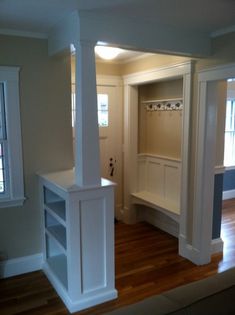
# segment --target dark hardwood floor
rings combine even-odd
[[[222,237],[224,241],[224,253],[213,255],[211,263],[204,266],[196,266],[178,255],[177,239],[145,223],[140,223],[131,226],[120,223],[116,223],[116,287],[119,293],[118,299],[100,305],[75,314],[101,314],[122,306],[136,302],[152,295],[157,294],[180,285],[204,278],[235,266],[235,199],[223,202]],[[25,315],[34,315],[41,314],[50,315],[54,314],[61,315],[69,314],[58,296],[42,272],[35,272],[11,278],[0,280],[0,315],[18,314]]]

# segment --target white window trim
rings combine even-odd
[[[20,113],[19,98],[19,75],[20,67],[0,67],[0,82],[4,83],[5,99],[6,126],[7,134],[8,150],[7,154],[8,170],[9,177],[8,182],[8,190],[7,195],[0,199],[0,208],[7,207],[17,206],[21,206],[25,200],[24,193],[23,170],[22,148],[21,133]]]

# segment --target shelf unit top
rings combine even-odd
[[[52,173],[42,174],[38,174],[39,177],[45,181],[50,183],[65,191],[66,192],[70,192],[81,191],[97,189],[97,186],[82,187],[75,184],[75,173],[74,169],[70,169],[70,170],[61,171]],[[101,178],[101,185],[98,187],[104,187],[113,186],[117,185],[115,183],[107,179],[103,178]]]

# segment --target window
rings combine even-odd
[[[226,107],[226,111],[225,132],[225,138],[224,157],[224,165],[227,166],[235,166],[235,99],[228,99],[227,102]]]
[[[19,99],[19,68],[13,67],[0,67],[0,207],[17,206],[22,205],[24,200],[23,179],[23,166],[22,159],[21,136],[20,118]]]
[[[99,127],[107,127],[108,125],[108,95],[106,94],[99,94],[97,95],[98,111],[98,123]]]
[[[108,95],[106,94],[99,94],[97,95],[98,123],[99,127],[107,127],[108,125]],[[76,100],[75,89],[75,84],[72,84],[71,104],[72,122],[72,126],[74,129],[75,123],[76,111],[75,104]]]
[[[7,179],[6,168],[6,156],[7,142],[6,129],[5,110],[5,103],[4,88],[4,84],[0,82],[0,196],[5,194],[7,191],[7,182],[6,177]]]

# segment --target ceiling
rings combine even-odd
[[[125,16],[129,18],[137,19],[142,22],[148,20],[152,20],[158,25],[165,25],[190,30],[215,34],[228,31],[235,30],[235,0],[138,0],[43,0],[0,0],[0,29],[4,32],[28,32],[32,35],[46,37],[50,29],[58,23],[63,18],[75,10],[91,10],[97,13],[110,14],[117,16]]]

